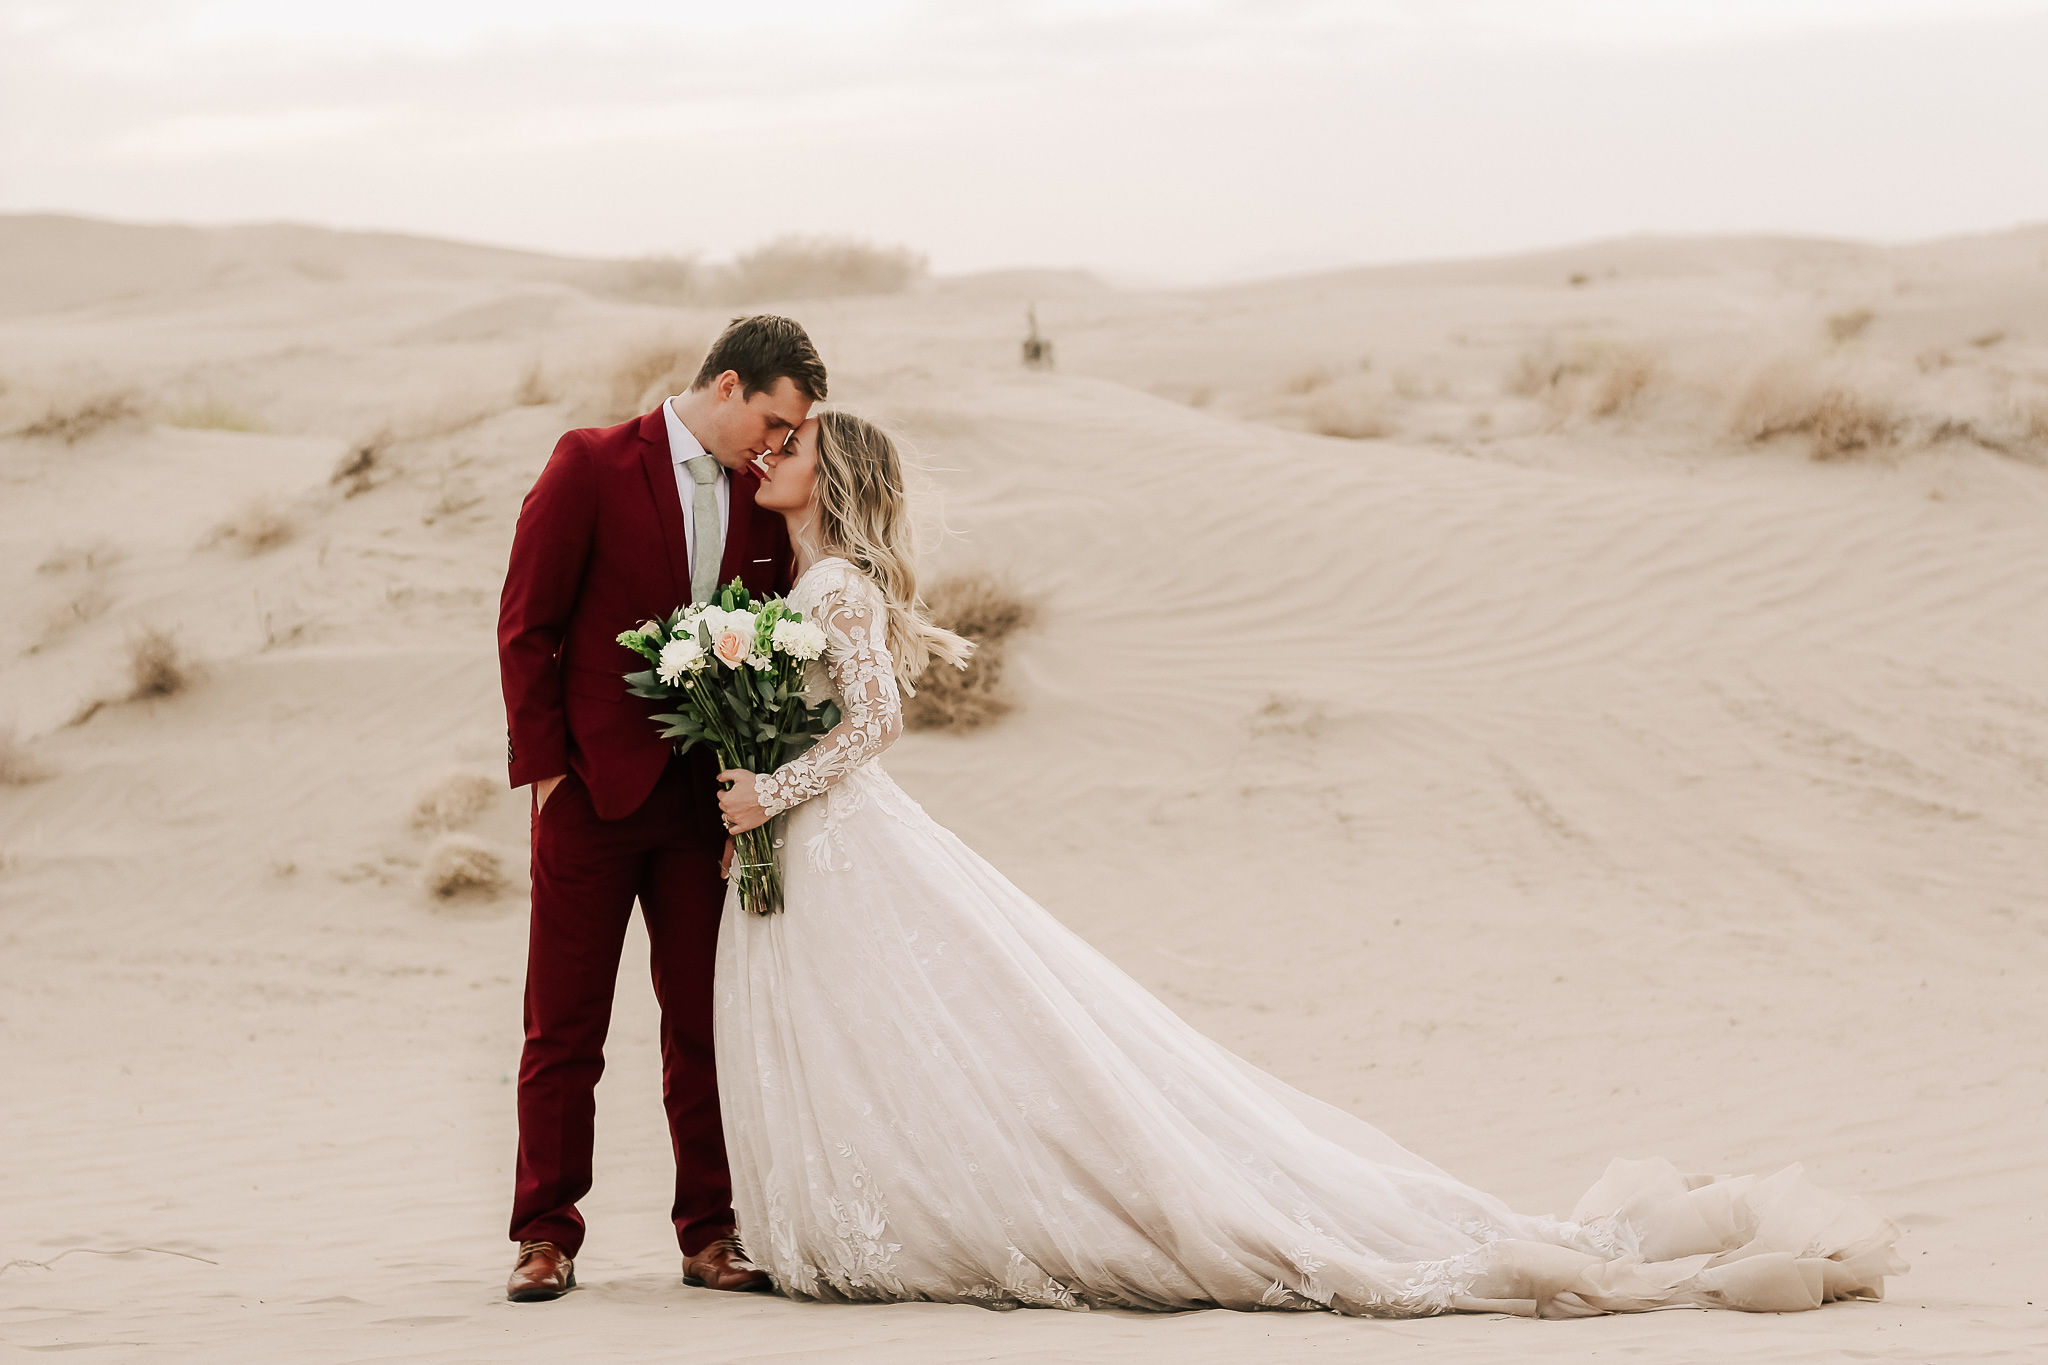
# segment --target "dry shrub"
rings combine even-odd
[[[1503,381],[1503,386],[1508,393],[1523,397],[1537,397],[1555,389],[1573,372],[1568,358],[1561,354],[1553,341],[1547,340],[1537,346],[1525,351],[1518,357],[1514,367]]]
[[[43,417],[19,429],[17,434],[37,438],[61,440],[67,444],[73,444],[112,425],[138,417],[139,410],[131,393],[124,391],[105,391],[73,399],[54,401],[48,406]]]
[[[58,598],[45,606],[38,635],[25,652],[33,654],[63,637],[75,627],[98,618],[113,604],[114,596],[107,582],[111,566],[123,559],[123,550],[103,538],[85,546],[58,546],[36,566],[39,574],[64,580]]]
[[[925,594],[930,617],[936,623],[973,641],[977,647],[965,670],[935,662],[920,679],[916,693],[905,704],[905,723],[910,729],[968,731],[984,725],[1007,713],[1014,706],[1004,681],[1004,643],[1011,634],[1033,623],[1037,609],[1002,581],[986,573],[967,573],[938,580]]]
[[[1582,340],[1565,350],[1552,339],[1522,353],[1503,385],[1511,394],[1542,399],[1562,417],[1581,410],[1595,418],[1610,417],[1636,408],[1651,389],[1662,366],[1656,353],[1645,346]]]
[[[385,466],[385,458],[395,438],[388,428],[379,431],[352,446],[337,464],[330,478],[330,484],[342,488],[344,496],[352,498],[375,488],[377,472]]]
[[[429,849],[424,862],[424,884],[429,893],[441,900],[473,899],[492,900],[504,892],[509,886],[505,858],[495,849],[481,840],[465,834],[449,833],[441,836]]]
[[[59,545],[37,565],[37,572],[48,575],[64,575],[82,571],[88,573],[102,572],[124,558],[124,550],[110,541],[101,539],[84,546]]]
[[[708,302],[707,273],[693,257],[649,256],[621,262],[613,269],[611,291],[641,301],[681,306]]]
[[[1739,399],[1732,422],[1737,435],[1754,444],[1785,435],[1804,434],[1809,438],[1811,456],[1817,460],[1835,459],[1889,445],[1899,430],[1899,418],[1883,400],[1841,383],[1821,383],[1796,368],[1776,367],[1762,372]]]
[[[651,256],[617,263],[605,269],[597,284],[601,290],[641,301],[676,306],[746,305],[769,300],[788,300],[895,293],[910,287],[927,273],[929,263],[923,255],[904,247],[886,247],[850,238],[792,236],[744,252],[725,265],[707,265],[693,257]]]
[[[1614,348],[1603,355],[1593,374],[1587,411],[1596,418],[1608,417],[1635,407],[1657,377],[1660,365],[1654,354],[1640,348]]]
[[[296,519],[267,495],[260,495],[246,503],[232,516],[212,529],[201,543],[207,547],[227,545],[247,556],[254,556],[282,546],[296,537],[300,528]]]
[[[651,410],[656,403],[686,388],[694,378],[709,345],[703,342],[668,340],[647,341],[621,354],[602,377],[597,416],[605,424],[621,422]]]
[[[2006,340],[2009,334],[2005,329],[2000,328],[1991,330],[1970,338],[1967,343],[1973,347],[1982,349],[1997,346]]]
[[[209,397],[201,401],[175,411],[166,418],[170,425],[182,428],[220,430],[248,433],[266,432],[269,428],[262,420],[215,397]]]
[[[1895,433],[1897,422],[1890,409],[1880,401],[1847,388],[1833,388],[1824,392],[1814,410],[1810,428],[1811,454],[1817,460],[1838,459],[1857,452],[1887,446]]]
[[[2035,394],[2020,402],[2020,419],[2028,439],[2048,446],[2048,395]]]
[[[515,391],[514,398],[515,404],[522,407],[543,406],[558,401],[561,395],[551,377],[544,371],[540,362],[536,359],[527,369]]]
[[[451,831],[468,825],[489,807],[500,791],[498,781],[487,775],[469,771],[454,771],[431,778],[418,793],[409,816],[409,824],[417,831],[424,833]]]
[[[14,724],[0,725],[0,785],[27,785],[45,780],[53,775],[53,771],[34,756],[18,735]]]
[[[1307,415],[1308,429],[1318,434],[1352,440],[1382,439],[1393,434],[1395,427],[1378,404],[1365,394],[1354,392],[1327,392],[1318,396],[1310,406]]]
[[[1838,346],[1859,337],[1869,326],[1876,315],[1869,308],[1857,308],[1828,315],[1825,321],[1825,329],[1831,341]]]
[[[1313,367],[1296,373],[1282,382],[1280,391],[1289,395],[1306,395],[1324,387],[1331,382],[1331,374],[1327,369],[1320,367]]]
[[[1861,336],[1875,319],[1875,313],[1870,308],[1855,308],[1828,315],[1824,322],[1824,328],[1830,340],[1837,345],[1844,344]]]
[[[160,627],[147,627],[129,639],[127,649],[132,686],[128,695],[131,700],[166,698],[187,690],[192,680],[192,670],[172,632]]]
[[[43,614],[39,633],[26,652],[35,653],[63,638],[78,626],[97,619],[113,605],[114,597],[101,576],[95,575],[58,600],[48,605]]]
[[[740,255],[718,275],[712,287],[717,300],[738,305],[774,299],[799,299],[897,293],[923,278],[929,266],[926,256],[904,247],[884,247],[854,239],[792,236],[779,239]]]

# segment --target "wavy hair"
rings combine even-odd
[[[845,411],[829,410],[818,415],[814,496],[817,510],[817,531],[824,546],[852,562],[876,584],[885,598],[887,615],[886,639],[900,684],[907,694],[915,693],[914,682],[935,658],[964,669],[974,648],[972,641],[932,623],[917,586],[914,540],[905,491],[904,463],[891,436],[872,423]]]

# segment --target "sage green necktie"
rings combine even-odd
[[[723,550],[723,537],[718,508],[716,483],[721,469],[715,458],[704,455],[688,459],[685,464],[695,484],[692,509],[695,551],[692,560],[691,586],[692,602],[709,603],[716,593]]]

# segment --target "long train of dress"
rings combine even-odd
[[[1893,1227],[1864,1203],[1817,1188],[1794,1165],[1769,1176],[1686,1176],[1662,1160],[1615,1161],[1565,1221],[1520,1214],[1405,1149],[1369,1124],[1278,1081],[1201,1035],[929,817],[872,759],[901,726],[875,589],[842,560],[822,560],[793,594],[832,642],[814,683],[841,696],[849,719],[811,753],[761,784],[786,816],[784,913],[758,918],[727,904],[716,963],[716,1056],[738,1222],[749,1255],[791,1297],[834,1300],[925,1299],[991,1306],[1296,1308],[1402,1318],[1470,1309],[1556,1317],[1690,1305],[1773,1311],[1808,1309],[1835,1298],[1881,1298],[1884,1275],[1902,1272]]]

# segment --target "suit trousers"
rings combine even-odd
[[[670,760],[649,798],[622,820],[599,819],[581,777],[567,774],[533,816],[531,922],[524,1009],[525,1035],[517,1094],[519,1141],[511,1236],[516,1241],[549,1240],[577,1256],[586,1226],[575,1204],[592,1188],[593,1111],[624,938],[636,898],[644,914],[661,1023],[664,1098],[677,1174],[671,1215],[682,1252],[689,1256],[732,1231],[731,1189],[718,1100],[712,1033],[715,948],[726,887],[717,870],[725,839],[717,808],[716,765],[704,750]]]

